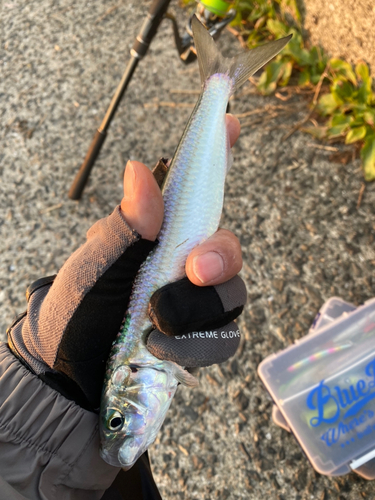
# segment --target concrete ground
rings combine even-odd
[[[232,102],[232,113],[242,115],[243,132],[233,151],[235,160],[227,182],[225,207],[222,224],[240,238],[244,256],[243,275],[250,297],[240,323],[243,334],[240,350],[228,363],[201,370],[199,389],[180,388],[158,439],[150,449],[155,476],[164,499],[337,500],[374,499],[375,485],[354,474],[331,479],[315,473],[293,437],[271,421],[272,402],[255,372],[262,359],[305,335],[322,302],[335,295],[358,305],[375,295],[374,268],[375,263],[374,228],[375,184],[364,185],[359,160],[352,155],[352,148],[337,144],[323,147],[298,131],[285,140],[286,133],[308,113],[304,96],[295,95],[288,102],[257,96],[249,83]],[[86,231],[97,219],[109,214],[122,197],[122,173],[128,157],[153,165],[160,156],[172,156],[196,96],[182,91],[199,90],[198,65],[185,67],[179,62],[173,43],[171,26],[164,22],[146,60],[139,65],[81,202],[67,199],[68,190],[125,67],[133,40],[149,2],[61,0],[4,0],[1,13],[0,146],[0,292],[2,337],[14,314],[24,310],[26,285],[39,277],[55,273],[74,250],[84,241]],[[237,41],[225,32],[220,43],[226,51],[235,51]],[[178,13],[181,24],[185,13]]]

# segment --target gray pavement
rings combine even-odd
[[[321,149],[310,136],[297,132],[285,141],[281,137],[307,113],[305,98],[297,95],[287,102],[255,95],[250,84],[232,101],[232,112],[239,114],[267,107],[263,112],[242,118],[243,132],[234,149],[234,166],[229,174],[222,225],[240,237],[244,255],[243,275],[250,297],[240,323],[243,334],[240,350],[230,362],[201,371],[199,389],[180,388],[158,439],[150,450],[155,476],[164,499],[224,499],[317,500],[374,498],[375,485],[354,474],[339,478],[328,478],[315,473],[293,437],[273,424],[271,417],[272,403],[255,371],[261,359],[303,337],[322,303],[334,294],[358,305],[375,295],[373,272],[375,261],[373,208],[375,204],[375,185],[366,185],[359,208],[357,203],[363,181],[359,162],[345,145],[332,145],[338,150]],[[14,314],[25,309],[24,291],[29,282],[56,272],[71,253],[84,241],[86,231],[97,219],[107,215],[121,199],[123,170],[127,159],[134,158],[152,166],[159,157],[172,155],[191,110],[185,103],[193,103],[196,96],[173,91],[199,89],[198,66],[182,67],[173,46],[171,26],[165,21],[146,59],[140,65],[118,113],[81,203],[67,199],[68,189],[125,66],[133,40],[149,2],[61,1],[44,0],[23,2],[9,0],[2,3],[0,107],[0,227],[1,249],[0,274],[1,332],[5,331]],[[236,40],[227,32],[220,41],[225,51],[236,51]],[[177,102],[177,107],[166,107],[163,102]],[[179,12],[180,22],[186,14]]]

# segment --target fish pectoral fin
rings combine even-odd
[[[181,367],[181,366],[174,362],[169,362],[171,363],[172,371],[174,376],[181,384],[186,386],[189,387],[197,387],[199,384],[199,380],[190,373]]]

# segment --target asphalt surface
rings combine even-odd
[[[234,165],[228,176],[222,226],[232,230],[241,240],[244,257],[243,275],[250,297],[239,324],[244,334],[238,354],[226,364],[201,370],[198,390],[179,389],[162,431],[150,451],[156,479],[164,499],[224,499],[317,500],[374,498],[375,485],[354,474],[331,479],[315,473],[293,437],[271,422],[272,402],[255,372],[262,359],[305,335],[320,306],[332,295],[359,305],[375,295],[373,272],[375,262],[374,229],[375,184],[364,186],[359,159],[352,156],[352,149],[342,145],[322,146],[298,130],[286,139],[282,139],[308,111],[305,96],[296,95],[287,101],[257,96],[249,83],[232,102],[233,114],[253,113],[242,118],[243,131],[234,149]],[[122,197],[122,177],[127,158],[138,159],[151,167],[160,156],[172,156],[197,95],[176,91],[199,90],[198,65],[185,67],[180,63],[173,44],[171,26],[164,22],[145,61],[139,65],[81,202],[68,200],[67,192],[124,69],[133,42],[149,2],[61,1],[43,0],[20,3],[9,0],[2,4],[0,107],[0,226],[1,248],[0,273],[1,337],[14,315],[25,309],[25,287],[36,278],[56,273],[66,259],[84,240],[86,231],[98,219],[109,214]],[[237,52],[236,40],[226,32],[220,42],[225,52]],[[178,13],[179,21],[186,20],[184,11]]]

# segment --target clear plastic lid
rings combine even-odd
[[[314,320],[309,330],[308,334],[316,334],[319,329],[332,322],[344,314],[348,314],[352,312],[356,309],[355,305],[344,301],[337,297],[332,297],[321,307]],[[276,405],[273,406],[272,415],[273,421],[279,426],[291,433],[291,431],[281,412]]]
[[[287,427],[291,429],[315,468],[322,474],[333,475],[341,475],[353,469],[363,469],[363,463],[369,464],[375,456],[375,445],[375,303],[374,299],[350,313],[356,307],[334,297],[320,312],[322,318],[330,315],[330,320],[322,327],[319,318],[310,334],[296,344],[281,352],[265,359],[258,368],[259,374],[278,407]],[[335,320],[335,311],[339,312],[344,303],[346,310]]]
[[[321,307],[313,322],[311,328],[310,326],[309,334],[315,334],[319,329],[323,328],[334,321],[339,318],[343,315],[347,315],[353,312],[357,308],[354,304],[346,302],[340,298],[336,297],[332,297]]]

